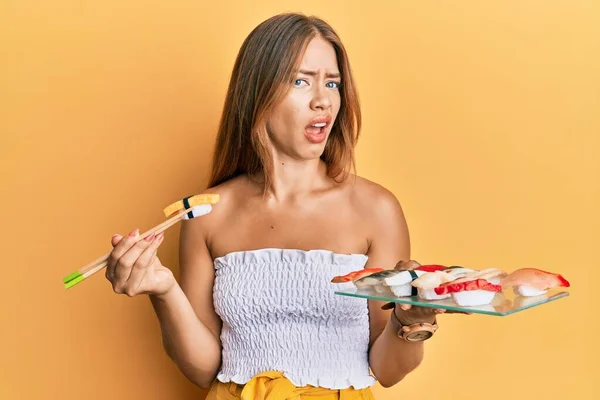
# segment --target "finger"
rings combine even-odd
[[[400,307],[402,310],[407,311],[411,309],[412,307],[412,305],[408,304],[401,304]]]
[[[411,260],[409,261],[401,261],[396,264],[394,268],[394,270],[413,270],[421,266],[417,261]]]
[[[403,267],[406,262],[401,260],[402,261],[398,261],[394,268],[396,270],[400,270],[405,268]]]
[[[448,310],[442,309],[434,309],[434,313],[439,314],[445,313]]]
[[[461,314],[470,315],[473,313],[471,312],[466,312],[460,311],[448,310],[447,313],[456,314]]]
[[[113,283],[121,287],[121,292],[125,284],[128,279],[134,264],[137,260],[142,252],[152,243],[145,239],[144,240],[140,240],[127,250],[127,252],[120,257],[115,267]]]
[[[153,265],[157,258],[156,255],[158,249],[164,238],[164,234],[162,233],[152,239],[149,246],[142,252],[133,266],[126,284],[126,294],[133,296],[139,294],[144,278],[149,270]]]
[[[105,270],[105,276],[108,280],[112,282],[114,271],[115,264],[109,261]],[[111,238],[111,244],[114,248],[123,238],[123,236],[118,234],[114,234]],[[110,261],[110,256],[109,259]]]
[[[107,262],[106,273],[107,278],[112,281],[114,277],[115,269],[118,262],[121,257],[130,247],[134,245],[137,240],[139,233],[139,229],[135,229],[127,236],[122,238],[115,244],[113,249],[109,255]],[[117,240],[116,236],[111,237],[111,244]]]
[[[413,270],[421,266],[421,264],[415,260],[409,260],[404,266],[404,268],[409,270]]]
[[[123,236],[118,234],[116,234],[112,236],[111,240],[111,244],[114,248],[123,238]]]

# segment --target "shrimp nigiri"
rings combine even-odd
[[[333,283],[338,283],[351,282],[372,274],[383,271],[383,268],[365,268],[365,269],[354,271],[342,276],[336,276],[330,281]]]
[[[514,271],[504,278],[501,284],[504,288],[508,287],[512,287],[516,295],[525,296],[536,296],[545,294],[548,289],[559,287],[570,287],[570,284],[562,275],[541,270],[534,268],[522,268]]]

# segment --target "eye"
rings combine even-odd
[[[329,88],[339,89],[341,85],[341,82],[340,82],[330,81],[332,82],[327,82],[326,85]]]
[[[301,78],[294,80],[294,84],[297,88],[298,87],[302,86],[302,83],[308,84],[308,82],[304,79],[299,79]]]

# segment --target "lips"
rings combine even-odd
[[[319,116],[310,121],[310,122],[307,126],[307,128],[313,127],[317,127],[321,128],[325,127],[330,124],[331,120],[332,119],[330,115],[322,115],[324,116]]]
[[[327,135],[327,129],[330,125],[332,119],[330,115],[322,115],[324,116],[319,116],[311,120],[309,124],[305,128],[305,135],[308,140],[313,143],[317,144],[322,142],[326,139]]]

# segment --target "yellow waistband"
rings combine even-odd
[[[357,390],[352,388],[337,390],[315,387],[311,386],[299,387],[294,386],[281,372],[275,371],[268,371],[255,376],[244,385],[240,385],[233,383],[224,383],[216,380],[205,400],[300,400],[306,398],[326,400],[375,400],[369,387],[368,388]]]

